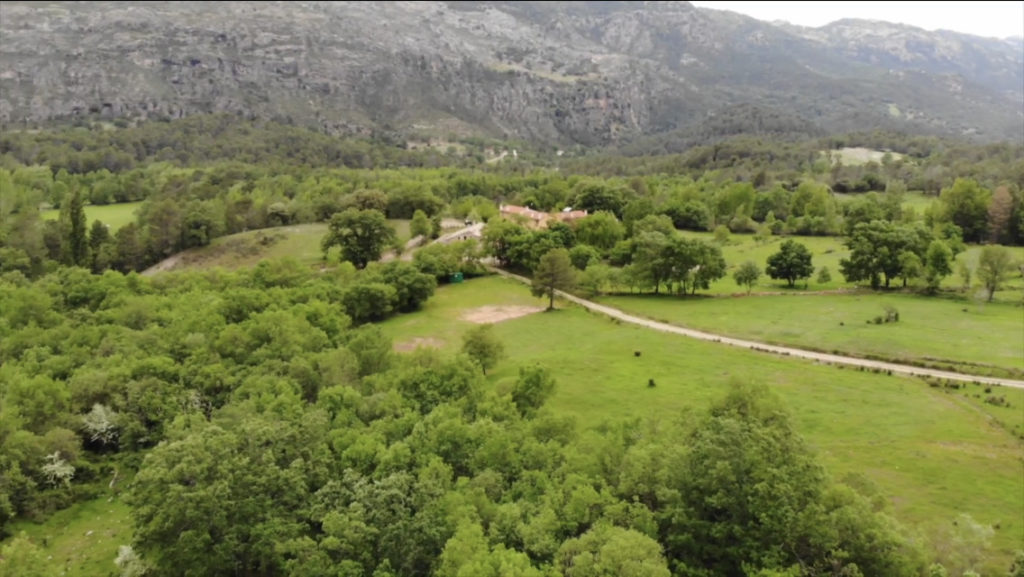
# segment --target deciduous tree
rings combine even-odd
[[[1005,247],[990,245],[983,247],[978,262],[977,275],[988,292],[988,301],[992,301],[995,292],[1009,277],[1013,270],[1012,255]]]
[[[579,221],[576,225],[575,231],[577,240],[581,243],[595,247],[603,251],[608,251],[619,241],[624,237],[625,230],[623,226],[611,212],[599,211]]]
[[[964,240],[970,242],[980,242],[986,238],[990,192],[978,184],[975,180],[967,178],[957,178],[952,186],[942,190],[940,200],[943,206],[944,216],[962,229]]]
[[[920,224],[910,225],[900,225],[885,221],[876,220],[869,223],[860,223],[855,226],[853,235],[845,242],[850,249],[850,257],[840,261],[840,268],[847,281],[852,282],[869,280],[873,289],[883,285],[888,288],[892,279],[898,277],[903,269],[900,256],[907,252],[917,255],[918,259],[923,259],[933,235]]]
[[[433,235],[433,226],[428,216],[424,211],[417,209],[414,213],[410,225],[410,235],[413,237],[421,236],[425,239],[430,239]]]
[[[567,249],[554,249],[545,254],[541,259],[534,273],[531,291],[534,296],[542,297],[547,296],[549,300],[548,310],[554,309],[554,298],[557,291],[567,291],[572,289],[575,284],[575,271],[572,266]]]
[[[505,354],[504,345],[494,333],[492,324],[482,324],[467,331],[463,337],[462,351],[479,364],[484,374],[498,362]]]
[[[925,265],[925,277],[929,291],[933,292],[937,291],[942,280],[944,278],[952,273],[951,265],[952,257],[952,253],[948,246],[943,242],[939,240],[935,240],[930,243],[927,251]]]
[[[781,245],[779,251],[768,258],[766,272],[772,279],[783,279],[787,281],[789,287],[793,287],[798,279],[809,278],[814,271],[811,254],[807,247],[792,240],[786,240]]]
[[[733,276],[738,285],[747,287],[747,292],[749,295],[761,274],[761,269],[753,261],[746,261],[736,270]]]
[[[334,214],[331,218],[328,232],[320,243],[325,256],[332,247],[340,246],[342,258],[352,263],[358,268],[364,268],[369,262],[379,260],[384,249],[394,242],[395,234],[382,212],[375,210],[359,210],[351,208],[343,212]]]

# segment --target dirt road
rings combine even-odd
[[[1024,381],[998,378],[945,371],[900,364],[818,352],[729,337],[668,324],[628,314],[618,309],[593,302],[558,290],[558,296],[588,309],[622,321],[659,331],[774,354],[812,360],[821,362],[889,371],[895,374],[930,377],[963,382],[975,382],[1024,389]],[[530,279],[497,269],[491,269],[499,274],[526,284],[530,284]]]

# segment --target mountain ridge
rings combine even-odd
[[[370,134],[378,130],[511,137],[542,142],[604,147],[672,134],[682,146],[734,133],[788,132],[811,135],[882,127],[918,133],[966,135],[988,141],[1020,138],[1024,119],[1024,45],[962,34],[846,19],[816,29],[772,24],[734,13],[695,7],[687,2],[493,2],[310,2],[52,3],[1,2],[0,11],[0,123],[25,126],[89,115],[113,119],[172,118],[199,113],[224,112],[312,126],[332,134]]]

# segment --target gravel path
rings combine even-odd
[[[725,336],[686,328],[631,315],[615,308],[599,304],[561,291],[556,291],[559,297],[591,310],[622,321],[659,331],[717,343],[780,355],[806,359],[822,362],[890,371],[895,374],[930,377],[949,380],[997,385],[1024,389],[1024,381],[967,374],[832,354],[770,344]],[[530,279],[498,269],[491,269],[499,274],[526,284],[531,284]]]

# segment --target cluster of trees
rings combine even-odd
[[[112,272],[96,275],[71,267],[32,282],[15,273],[0,277],[0,532],[17,516],[38,516],[99,491],[112,479],[131,505],[135,540],[118,555],[122,566],[145,567],[151,575],[215,574],[397,576],[430,575],[728,575],[755,572],[762,575],[919,575],[926,557],[890,518],[874,511],[868,497],[828,478],[798,435],[784,409],[764,388],[737,385],[707,412],[670,423],[613,423],[587,430],[543,407],[557,385],[546,369],[527,365],[507,386],[490,386],[483,372],[501,358],[501,346],[486,327],[466,339],[465,353],[450,357],[431,351],[396,356],[391,343],[373,324],[356,328],[343,303],[352,270],[319,273],[273,263],[245,273],[187,273],[149,279]],[[33,543],[15,539],[0,564],[31,558]]]
[[[934,233],[920,223],[906,225],[894,224],[888,221],[875,220],[856,224],[846,242],[851,252],[850,257],[840,261],[841,274],[850,282],[867,281],[876,289],[883,285],[888,288],[892,279],[902,278],[904,287],[910,279],[924,277],[930,290],[936,290],[941,280],[952,272],[951,263],[955,253],[963,249],[963,244],[959,239],[959,231],[953,230],[952,239],[936,239]]]
[[[304,141],[302,129],[271,124],[252,124],[228,117],[195,117],[181,121],[102,131],[79,130],[4,133],[0,144],[0,270],[18,269],[30,275],[41,275],[53,261],[105,270],[138,271],[176,252],[207,244],[220,235],[285,224],[328,221],[335,214],[349,209],[382,211],[389,218],[412,218],[419,210],[437,230],[441,214],[481,221],[496,216],[498,202],[521,204],[541,210],[560,210],[566,206],[613,215],[631,236],[634,223],[650,215],[667,215],[676,229],[751,232],[763,236],[783,234],[850,235],[857,223],[884,220],[901,224],[923,221],[929,228],[956,225],[966,242],[1024,243],[1022,196],[1024,157],[1019,149],[1005,144],[963,149],[930,141],[903,146],[907,154],[857,166],[871,187],[843,187],[842,172],[855,169],[820,153],[820,146],[893,143],[880,137],[815,143],[809,148],[776,148],[772,142],[729,141],[689,152],[688,160],[646,166],[634,176],[584,176],[588,165],[567,163],[572,170],[553,171],[528,164],[460,167],[454,156],[441,167],[390,160],[386,155],[363,162],[350,161],[339,149],[364,145],[312,133]],[[82,252],[81,206],[142,200],[135,222],[112,234],[86,223],[88,256]],[[104,147],[114,147],[135,160],[106,166],[66,166],[54,159],[51,147],[117,157]],[[962,171],[941,173],[933,185],[923,186],[906,171],[952,155],[954,150],[973,159]],[[901,206],[907,189],[934,192],[937,201],[922,215]],[[751,157],[766,167],[755,175],[726,170],[731,159],[747,149],[759,151]],[[173,145],[174,150],[200,151],[195,158],[162,160],[151,152]],[[58,222],[40,222],[36,209],[47,204],[64,211]],[[767,159],[774,154],[783,159],[802,158],[803,165],[783,169]],[[370,146],[411,155],[429,154],[377,143]],[[877,190],[850,198],[835,195],[836,190]],[[583,243],[603,249],[609,238],[586,237]],[[534,265],[542,252],[524,259]]]
[[[614,284],[658,292],[664,285],[670,292],[693,293],[699,289],[707,289],[710,283],[726,275],[726,265],[718,245],[698,239],[684,238],[673,226],[671,220],[663,215],[649,215],[634,223],[629,236],[625,237],[626,228],[610,212],[598,212],[572,224],[556,223],[544,229],[532,230],[509,220],[491,220],[485,228],[482,237],[485,251],[502,265],[517,270],[535,273],[542,263],[545,271],[560,270],[570,265],[581,275],[580,282],[584,288],[594,292],[599,287]],[[555,251],[559,254],[557,266],[543,260]]]
[[[556,222],[538,231],[509,220],[497,219],[490,221],[483,231],[483,250],[504,267],[544,277],[536,294],[553,298],[555,289],[566,290],[577,288],[590,295],[623,289],[658,292],[665,287],[669,293],[693,294],[726,275],[727,266],[718,243],[682,237],[666,215],[648,215],[628,226],[618,221],[612,213],[602,211],[570,224]],[[953,273],[954,257],[965,249],[959,226],[946,222],[929,229],[922,221],[906,223],[881,219],[865,220],[879,214],[878,200],[867,196],[856,204],[847,241],[851,256],[840,261],[840,271],[848,282],[868,282],[872,288],[890,287],[893,280],[901,278],[903,287],[922,279],[927,292],[936,293],[943,279]],[[763,272],[773,279],[785,280],[790,287],[816,273],[810,251],[802,244],[789,238],[781,243],[778,251],[769,257]],[[1017,266],[1007,248],[993,245],[984,247],[975,270],[962,260],[960,273],[968,284],[975,273],[992,299],[995,291],[1007,281]],[[737,283],[750,291],[763,273],[758,263],[746,262],[736,266],[733,275]],[[831,271],[825,268],[818,271],[819,283],[831,282]],[[478,255],[469,250],[458,257],[476,265]],[[549,279],[565,277],[557,282]]]
[[[0,281],[0,511],[0,533],[15,516],[38,517],[94,490],[91,485],[121,466],[136,467],[139,452],[159,444],[172,420],[192,410],[203,416],[225,405],[236,394],[273,397],[294,386],[302,398],[313,399],[326,383],[340,384],[370,371],[389,357],[390,346],[375,328],[356,328],[362,323],[417,309],[433,294],[435,279],[405,262],[378,263],[358,273],[350,265],[315,274],[292,261],[265,262],[246,273],[177,274],[152,280],[113,272],[95,276],[80,268],[67,267],[32,282],[18,273],[5,273]]]
[[[958,177],[971,178],[990,188],[1004,184],[1024,190],[1024,145],[1006,142],[980,145],[967,140],[876,131],[814,138],[782,138],[742,135],[723,138],[711,143],[705,142],[652,150],[649,146],[630,147],[567,159],[562,162],[563,170],[576,173],[609,176],[636,176],[685,173],[694,176],[713,171],[731,180],[753,182],[759,189],[765,184],[792,182],[804,175],[813,175],[836,191],[854,193],[883,190],[887,183],[900,182],[908,189],[936,195]],[[846,162],[832,151],[857,147],[886,151],[879,160],[860,163]]]

